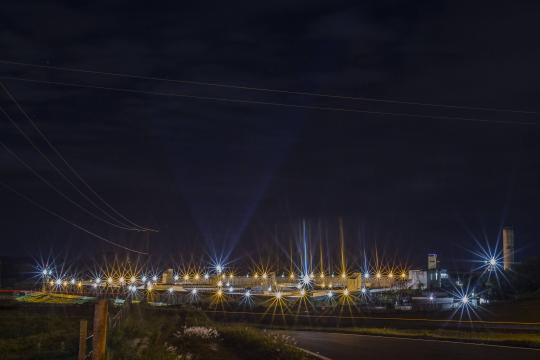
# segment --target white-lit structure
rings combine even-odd
[[[509,226],[504,226],[502,235],[503,239],[503,270],[507,271],[510,270],[514,262],[514,231],[513,227]]]

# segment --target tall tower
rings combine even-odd
[[[428,270],[437,270],[438,268],[437,254],[428,254]]]
[[[514,230],[512,226],[505,226],[503,229],[503,268],[505,271],[510,270],[514,261]]]
[[[428,254],[428,259],[427,282],[427,287],[431,289],[434,288],[440,288],[441,286],[441,280],[439,275],[437,254]]]

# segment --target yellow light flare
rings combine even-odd
[[[108,277],[107,282],[110,284],[114,283],[113,282],[113,278],[112,277]]]
[[[255,280],[256,279],[258,279],[258,275],[256,272],[254,275]]]
[[[401,278],[404,279],[405,279],[407,275],[405,274],[407,273],[403,272],[401,274]]]
[[[388,275],[388,278],[393,278],[394,276],[392,272],[391,271]]]
[[[200,275],[198,273],[196,274],[195,274],[194,278],[195,280],[199,280],[200,279]]]
[[[77,284],[77,288],[78,286],[79,288],[82,287],[82,283],[80,280]]]
[[[220,297],[223,295],[223,291],[220,289],[218,289],[216,293],[217,296]]]
[[[292,272],[289,276],[289,277],[292,281],[295,277],[295,276]]]
[[[185,280],[183,281],[188,281],[189,279],[189,275],[187,274],[185,274],[183,278]]]
[[[263,279],[267,279],[268,276],[266,272],[264,273],[263,273],[262,277]]]
[[[124,277],[120,277],[119,279],[119,283],[122,284],[126,283],[125,282],[125,278]]]
[[[349,296],[350,294],[349,290],[346,288],[345,290],[344,288],[343,295],[345,296]]]
[[[344,280],[347,276],[347,274],[346,273],[342,273],[341,276]]]
[[[379,279],[382,277],[382,274],[379,272],[376,273],[376,278]]]
[[[131,276],[130,281],[131,283],[135,283],[136,281],[136,280],[135,276]]]
[[[320,276],[321,279],[324,279],[325,275],[324,273],[321,273]]]

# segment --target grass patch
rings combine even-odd
[[[27,303],[35,303],[58,304],[62,304],[66,305],[75,304],[82,304],[87,303],[94,300],[96,298],[77,295],[59,294],[49,293],[35,292],[15,298],[17,301]]]

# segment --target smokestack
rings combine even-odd
[[[505,226],[503,229],[503,268],[505,271],[510,270],[514,261],[514,230],[512,226]]]

